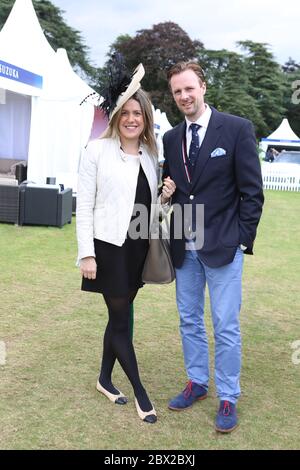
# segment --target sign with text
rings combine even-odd
[[[43,85],[43,77],[16,66],[13,65],[0,60],[0,77],[2,77],[19,82],[26,84],[33,87],[42,89]]]

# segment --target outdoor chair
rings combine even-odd
[[[69,188],[62,191],[58,188],[49,187],[49,185],[42,186],[20,185],[20,205],[19,224],[40,225],[54,226],[61,227],[67,223],[71,223],[72,219],[72,189]]]

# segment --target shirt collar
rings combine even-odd
[[[197,121],[193,122],[199,125],[203,128],[207,129],[212,112],[211,108],[206,104],[205,105],[205,110],[203,114],[199,117]],[[185,117],[187,128],[187,130],[189,130],[189,126],[193,123],[186,118]]]

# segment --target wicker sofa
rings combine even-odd
[[[17,179],[20,184],[27,176],[27,161],[22,160],[18,159],[14,159],[4,158],[0,157],[0,182],[2,182],[4,178],[9,179]]]
[[[22,160],[16,159],[2,158],[1,156],[0,161],[0,222],[14,223],[17,224],[19,223],[19,187],[18,185],[19,181],[17,177],[17,169],[20,170],[21,169],[17,167],[21,164],[24,170],[26,164],[28,163]]]
[[[61,227],[72,222],[72,189],[68,188],[61,191],[57,188],[45,185],[43,187],[31,185],[20,185],[19,198],[20,196],[19,205],[20,209],[19,214],[19,224],[22,225],[26,224],[35,225],[44,225]]]
[[[19,186],[16,184],[9,184],[10,180],[3,178],[0,183],[0,222],[12,223],[19,224]]]
[[[4,158],[0,158],[0,177],[3,178],[5,177],[12,178],[15,176],[15,165],[20,162],[20,160]]]

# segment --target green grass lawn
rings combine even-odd
[[[230,435],[216,434],[213,424],[218,404],[212,379],[208,398],[182,413],[171,412],[167,408],[168,399],[183,388],[186,380],[183,364],[175,298],[175,286],[145,286],[140,292],[135,303],[135,323],[134,340],[143,381],[158,412],[158,422],[152,426],[144,423],[138,418],[134,405],[132,388],[118,365],[115,370],[114,382],[129,398],[128,405],[121,407],[114,405],[96,391],[95,386],[99,368],[103,332],[108,318],[101,295],[80,292],[80,275],[75,265],[76,253],[75,221],[62,229],[42,227],[20,227],[0,223],[0,340],[6,344],[6,365],[0,365],[0,449],[247,449],[300,449],[299,420],[300,380],[300,365],[293,364],[291,343],[300,339],[300,249],[300,222],[299,218],[300,194],[267,191],[265,207],[255,246],[255,256],[245,256],[243,303],[241,316],[243,343],[242,395],[238,405],[240,421],[240,427]],[[206,315],[211,347],[211,357],[213,369],[212,329],[208,305]]]

